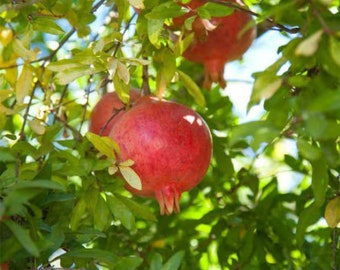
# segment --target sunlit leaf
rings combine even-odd
[[[169,2],[162,3],[153,8],[152,11],[145,15],[145,16],[149,21],[156,20],[163,20],[167,18],[176,17],[186,13],[186,10],[176,3],[172,1],[167,1]]]
[[[340,66],[340,53],[339,55],[340,47],[340,43],[339,39],[333,36],[330,36],[329,40],[330,48],[330,53],[335,63]]]
[[[149,19],[147,22],[147,27],[148,37],[150,41],[155,47],[159,47],[158,40],[159,42],[159,37],[163,28],[164,23],[164,19]]]
[[[33,88],[33,72],[29,65],[25,65],[22,70],[18,80],[17,81],[15,86],[16,98],[18,103],[21,104],[23,103],[25,97],[28,96]]]
[[[209,2],[205,4],[196,9],[200,17],[206,18],[209,19],[212,17],[222,17],[227,16],[233,13],[234,11],[234,9],[227,6],[216,3]],[[206,14],[206,16],[203,16],[203,14]]]
[[[63,29],[56,23],[54,19],[47,17],[37,17],[33,22],[33,29],[37,31],[43,32],[55,35],[61,35],[65,33]]]
[[[116,157],[115,153],[119,153],[119,147],[116,142],[113,141],[112,138],[104,136],[100,136],[91,132],[87,132],[86,135],[88,139],[100,153],[114,160],[116,159]]]
[[[28,123],[30,127],[35,133],[39,135],[43,135],[44,134],[46,129],[45,128],[45,127],[41,121],[37,119],[34,119],[28,122]]]
[[[21,57],[28,60],[34,60],[36,57],[36,52],[30,50],[26,48],[21,40],[17,39],[16,38],[13,42],[13,49],[16,53],[17,54]]]
[[[251,103],[257,103],[261,101],[263,99],[268,99],[281,87],[282,83],[282,78],[278,77],[275,76],[275,74],[269,73],[265,73],[256,79],[253,90],[251,98]]]
[[[319,30],[307,38],[302,41],[297,47],[295,51],[295,55],[299,56],[303,56],[308,57],[312,55],[317,51],[319,44],[321,38],[323,33],[323,30]]]
[[[143,9],[145,8],[144,3],[144,1],[142,0],[129,0],[130,5],[131,5],[136,8],[139,9]]]
[[[206,105],[206,102],[201,90],[192,78],[183,72],[179,70],[177,70],[178,75],[179,73],[179,78],[182,82],[188,91],[189,93],[194,99],[197,104],[203,107],[207,106]]]
[[[134,170],[130,167],[122,166],[118,166],[119,168],[119,170],[125,180],[129,185],[135,189],[140,190],[142,189],[142,183],[140,178]]]
[[[126,84],[128,84],[130,80],[130,75],[129,71],[125,65],[119,61],[117,63],[117,71],[118,75],[122,81]]]

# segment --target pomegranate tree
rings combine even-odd
[[[210,90],[212,82],[218,82],[223,89],[226,85],[223,75],[225,63],[235,60],[241,57],[250,46],[256,35],[256,27],[251,15],[245,11],[235,9],[232,14],[224,17],[213,17],[209,20],[203,19],[196,17],[192,25],[192,30],[189,32],[194,32],[194,39],[192,43],[186,50],[183,55],[187,59],[193,62],[203,64],[205,68],[205,75],[203,87]],[[187,4],[183,5],[191,10],[188,13],[182,16],[173,19],[174,25],[178,27],[183,25],[186,19],[197,14],[196,9],[209,1],[204,0],[193,0]],[[240,0],[232,0],[227,2],[233,2],[241,6],[245,5]]]
[[[104,95],[95,106],[91,113],[89,127],[89,131],[94,133],[98,135],[107,136],[109,133],[113,125],[125,111],[125,105],[119,98],[116,92],[109,92]],[[132,88],[130,91],[130,103],[134,102],[141,97],[141,92]]]
[[[108,135],[115,140],[120,147],[119,161],[124,161],[130,159],[134,161],[133,168],[140,178],[142,186],[141,190],[135,189],[126,183],[126,188],[134,194],[142,196],[155,197],[159,202],[161,214],[169,214],[180,211],[179,200],[182,192],[190,190],[198,184],[203,178],[210,163],[212,148],[211,134],[205,122],[199,114],[187,107],[177,103],[162,100],[152,97],[143,97],[127,112],[118,119]]]

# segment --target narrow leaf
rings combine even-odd
[[[315,204],[319,206],[323,205],[324,202],[326,197],[326,193],[328,185],[328,175],[327,164],[326,159],[321,159],[313,162],[311,162],[312,166],[312,187],[315,199]]]
[[[207,106],[206,105],[206,103],[204,95],[203,95],[201,90],[194,80],[189,76],[183,72],[179,70],[176,72],[178,72],[179,78],[188,91],[188,92],[194,99],[197,104],[203,107]]]
[[[184,256],[184,251],[179,251],[173,255],[164,265],[162,268],[162,270],[175,270],[179,269],[181,263]]]
[[[121,200],[132,212],[135,215],[147,220],[153,221],[157,221],[157,219],[155,215],[150,211],[149,207],[146,206],[141,204],[137,203],[129,198],[127,198],[119,194],[115,194],[115,196]]]
[[[46,17],[39,17],[33,21],[33,29],[40,32],[48,33],[54,35],[61,35],[65,33],[63,29],[58,25],[54,19]]]
[[[299,44],[295,50],[295,55],[299,56],[303,56],[307,57],[311,56],[317,51],[323,32],[322,30],[319,30],[304,40]]]
[[[114,142],[112,138],[104,136],[100,136],[95,134],[91,132],[87,132],[85,136],[94,146],[100,153],[116,161],[116,157],[115,152],[118,153],[120,152],[118,144]]]
[[[24,66],[18,79],[15,86],[16,97],[18,104],[23,104],[23,101],[26,96],[28,96],[33,88],[33,73],[31,69],[28,65],[24,65]]]
[[[106,199],[110,210],[114,217],[120,221],[124,227],[125,227],[129,230],[133,230],[135,227],[135,220],[129,208],[117,197],[113,195],[108,195]]]
[[[36,257],[40,256],[39,255],[39,251],[36,245],[33,241],[30,235],[28,230],[25,229],[13,221],[11,220],[3,220],[3,221],[12,232],[17,239],[24,248],[32,255]]]

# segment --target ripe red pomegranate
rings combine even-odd
[[[256,28],[255,24],[251,25],[252,17],[249,13],[235,9],[231,15],[223,17],[213,17],[208,21],[197,17],[193,23],[192,28],[192,32],[194,32],[194,40],[191,45],[187,48],[183,55],[187,59],[193,62],[203,64],[205,68],[205,77],[203,87],[210,90],[212,82],[218,82],[223,89],[226,85],[223,75],[225,63],[239,59],[247,50],[256,36]],[[186,19],[197,14],[195,9],[209,2],[206,0],[193,0],[184,6],[190,9],[188,13],[182,16],[172,19],[176,27],[183,25]],[[231,0],[227,2],[233,2],[245,6],[240,0]]]
[[[212,148],[211,134],[204,120],[196,112],[189,108],[178,103],[161,100],[153,97],[144,97],[137,102],[130,110],[120,117],[111,130],[109,136],[115,140],[120,147],[120,153],[119,158],[121,162],[131,158],[135,163],[132,167],[139,176],[142,183],[142,189],[138,190],[126,184],[126,188],[134,194],[142,196],[155,197],[159,202],[161,214],[168,214],[180,212],[179,201],[182,192],[190,190],[198,184],[204,176],[210,163]]]
[[[119,98],[116,92],[111,92],[105,94],[99,101],[95,106],[91,113],[90,118],[89,131],[94,133],[98,135],[107,136],[109,133],[113,125],[119,118],[123,114],[125,109],[125,105]],[[130,102],[132,103],[136,101],[137,99],[141,97],[141,92],[132,88],[130,91]]]

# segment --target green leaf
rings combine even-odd
[[[34,189],[38,189],[40,188],[45,189],[64,190],[66,189],[60,184],[56,182],[49,180],[35,180],[33,181],[21,181],[12,187],[13,190],[24,189],[32,188]]]
[[[313,203],[302,211],[299,216],[299,218],[296,231],[296,237],[298,245],[300,246],[303,244],[305,237],[305,233],[308,226],[312,225],[319,220],[321,216],[320,209],[317,205]]]
[[[250,101],[251,104],[255,104],[259,102],[263,99],[268,99],[273,96],[280,87],[281,87],[282,83],[282,78],[276,76],[275,73],[267,72],[268,73],[263,73],[258,77],[257,77],[255,81],[253,90]]]
[[[150,265],[150,269],[148,270],[157,270],[162,269],[162,258],[161,254],[157,253],[155,253],[152,258],[151,264]]]
[[[210,19],[212,18],[210,17],[224,17],[229,15],[233,13],[234,11],[234,9],[221,4],[209,2],[197,8],[196,10],[198,14],[201,18]]]
[[[116,72],[113,77],[113,82],[115,91],[122,102],[126,104],[129,102],[130,97],[129,95],[130,85],[125,83],[119,75],[118,72]],[[118,68],[118,65],[117,66]]]
[[[325,159],[322,159],[311,162],[312,166],[312,187],[315,199],[315,205],[318,206],[322,206],[324,202],[326,197],[326,193],[328,186],[328,167]]]
[[[88,249],[85,248],[81,249],[75,249],[67,252],[59,257],[60,258],[66,257],[70,257],[88,259],[92,259],[101,262],[107,263],[110,265],[115,265],[118,259],[118,257],[111,251],[94,248]]]
[[[117,270],[134,270],[136,269],[142,264],[143,260],[142,258],[136,256],[132,256],[128,257],[120,257],[114,269]]]
[[[33,22],[33,29],[37,31],[51,34],[56,35],[63,35],[65,32],[56,22],[54,19],[47,17],[37,17]]]
[[[157,221],[157,219],[155,215],[150,210],[150,208],[142,204],[138,203],[137,203],[131,199],[125,197],[119,194],[115,194],[115,196],[121,200],[131,211],[134,215],[142,218],[146,220],[153,221],[153,222]]]
[[[147,22],[147,31],[149,40],[157,49],[159,46],[159,38],[161,33],[163,29],[164,23],[164,19],[149,19]]]
[[[164,265],[162,268],[162,270],[175,270],[179,269],[180,266],[183,258],[184,256],[184,251],[179,251],[173,255]]]
[[[81,198],[76,204],[72,211],[70,223],[70,226],[71,230],[76,231],[78,228],[82,219],[84,218],[84,215],[86,211],[87,205],[87,203],[85,199]]]
[[[205,108],[206,104],[205,98],[201,90],[194,80],[189,76],[183,72],[179,70],[177,70],[177,72],[179,76],[179,78],[188,91],[188,92],[194,99],[197,104]]]
[[[135,229],[135,219],[130,210],[121,199],[112,194],[113,195],[107,195],[106,199],[110,210],[114,217],[121,222],[124,227],[131,231]]]
[[[157,70],[156,81],[156,95],[160,97],[164,95],[167,85],[170,83],[174,76],[176,71],[176,58],[172,51],[168,48],[167,47],[163,47],[155,53],[154,58],[154,64]]]
[[[94,146],[100,153],[116,161],[116,157],[115,153],[119,153],[120,152],[118,144],[114,142],[112,138],[105,136],[100,136],[91,132],[87,132],[85,136]]]
[[[298,149],[302,156],[311,161],[317,161],[321,158],[322,154],[321,150],[315,146],[300,138],[297,141],[297,145]]]
[[[144,16],[151,21],[152,20],[162,20],[169,18],[181,16],[187,12],[186,10],[175,2],[173,1],[170,1],[163,3],[156,6],[152,9],[153,10]]]
[[[88,75],[92,75],[100,72],[104,70],[104,68],[100,66],[91,65],[89,66],[80,66],[68,69],[58,73],[55,77],[55,81],[57,84],[64,85],[68,84],[81,77]]]
[[[340,65],[340,53],[339,55],[340,49],[340,43],[339,39],[333,36],[330,36],[329,39],[330,54],[334,61],[339,67]]]
[[[118,168],[124,179],[131,187],[138,190],[142,190],[142,183],[140,178],[136,172],[130,167],[119,165]]]
[[[6,225],[12,232],[16,238],[25,249],[33,256],[37,257],[39,256],[39,252],[38,248],[35,243],[32,239],[30,235],[28,230],[25,229],[13,221],[11,220],[3,220],[3,221]]]

